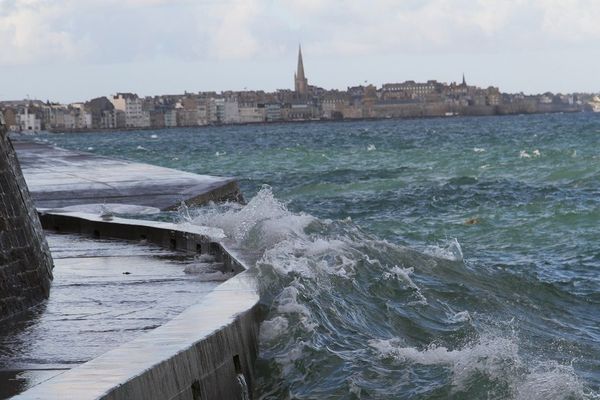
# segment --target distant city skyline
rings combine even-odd
[[[296,68],[298,44],[302,43],[305,70],[311,84],[333,90],[368,83],[378,86],[390,82],[438,80],[444,82],[460,82],[464,72],[469,83],[483,87],[498,86],[504,92],[600,92],[600,76],[596,71],[600,53],[600,27],[600,2],[589,0],[470,0],[342,1],[294,0],[276,2],[269,0],[196,1],[186,0],[92,0],[81,2],[70,0],[0,0],[0,100],[33,99],[73,102],[120,92],[133,92],[143,95],[205,91],[294,89],[292,75]]]

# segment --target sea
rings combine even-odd
[[[214,205],[160,216],[222,228],[239,253],[250,261],[260,283],[262,318],[254,397],[264,399],[599,399],[600,389],[600,113],[559,114],[345,122],[319,122],[82,133],[38,134],[36,139],[63,147],[205,174],[237,177],[247,204]]]

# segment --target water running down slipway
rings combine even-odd
[[[343,399],[600,399],[600,250],[600,149],[600,117],[595,115],[554,115],[545,116],[279,125],[66,135],[40,135],[39,139],[70,148],[157,164],[195,172],[238,176],[250,203],[189,210],[194,223],[222,228],[243,257],[257,266],[265,317],[261,330],[255,398]]]

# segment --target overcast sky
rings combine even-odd
[[[464,71],[469,84],[499,86],[502,91],[534,93],[545,92],[600,91],[600,0],[192,0],[0,0],[0,100],[26,98],[72,102],[122,91],[132,91],[142,95],[180,93],[184,91],[292,88],[298,42],[302,43],[306,73],[310,84],[341,89],[367,81],[378,86],[386,82],[435,79],[447,82],[460,80]]]

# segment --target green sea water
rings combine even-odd
[[[208,207],[191,211],[196,223],[221,227],[256,267],[260,281],[264,320],[261,325],[260,354],[254,388],[255,398],[340,399],[566,399],[599,398],[600,376],[600,114],[579,114],[230,126],[166,130],[39,135],[37,139],[64,147],[206,174],[237,177],[249,204]]]

